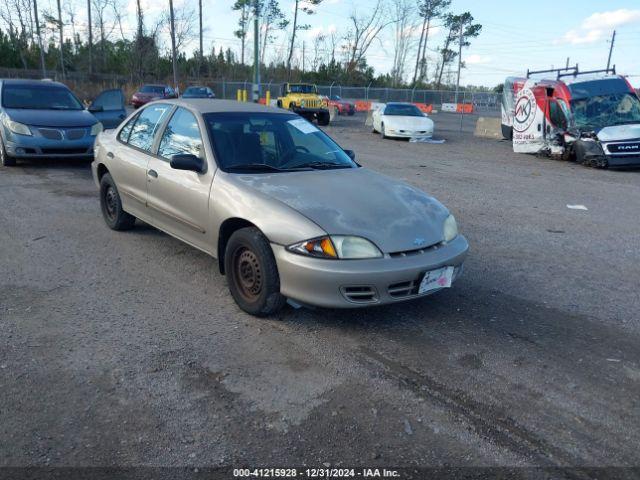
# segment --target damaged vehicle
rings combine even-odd
[[[615,73],[615,67],[610,69],[580,72],[577,65],[570,68],[528,72],[526,78],[508,77],[505,82],[502,101],[502,131],[504,138],[512,140],[514,152],[527,153],[543,153],[589,166],[602,168],[640,166],[640,101],[627,79]],[[556,73],[555,79],[537,78],[537,75],[552,73]]]
[[[266,315],[276,312],[286,303],[337,308],[353,308],[393,303],[425,296],[449,287],[461,275],[468,248],[466,237],[459,234],[455,218],[439,201],[414,187],[359,166],[352,151],[343,149],[321,130],[293,112],[250,103],[183,99],[152,102],[131,116],[115,132],[104,132],[97,138],[92,172],[99,192],[103,217],[108,227],[115,230],[132,229],[137,218],[217,258],[220,271],[227,276],[229,289],[236,303],[249,314]]]

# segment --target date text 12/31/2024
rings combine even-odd
[[[304,478],[399,478],[400,474],[397,470],[381,468],[360,468],[356,469],[348,468],[307,468],[303,469],[287,468],[258,468],[256,469],[233,469],[233,478],[249,478],[253,477],[272,478],[295,478],[299,477]]]

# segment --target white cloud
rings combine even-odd
[[[590,30],[571,30],[565,33],[562,39],[562,43],[569,43],[573,45],[594,43],[602,39],[603,35],[603,31],[598,29],[594,29]]]
[[[640,23],[640,10],[620,9],[616,10],[594,13],[582,21],[579,28],[567,31],[562,38],[554,43],[568,43],[574,45],[595,43],[601,40],[614,28],[624,25],[634,23]]]
[[[640,22],[640,10],[619,9],[618,10],[603,12],[596,12],[584,20],[581,27],[586,30],[608,28],[614,28],[623,25],[633,23]]]
[[[482,55],[472,54],[473,55],[463,56],[463,61],[467,64],[472,64],[477,65],[482,64],[486,64],[491,62],[491,57]]]

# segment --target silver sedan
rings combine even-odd
[[[97,137],[92,171],[100,193],[102,212],[107,225],[114,230],[131,229],[137,218],[217,258],[220,271],[227,275],[230,292],[241,309],[255,315],[268,315],[280,309],[288,299],[295,304],[347,308],[391,303],[427,295],[451,286],[461,273],[469,244],[458,231],[455,219],[439,201],[412,186],[359,166],[352,151],[344,150],[318,128],[291,112],[259,105],[228,101],[170,100],[151,103],[128,118],[117,130],[102,133]]]

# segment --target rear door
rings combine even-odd
[[[513,151],[519,153],[536,153],[545,147],[545,122],[546,94],[544,88],[534,86],[530,88],[526,86],[517,93],[514,109],[513,121],[512,125],[513,131]]]
[[[154,225],[205,251],[210,252],[213,244],[211,240],[212,236],[209,218],[209,199],[211,187],[216,168],[212,156],[206,153],[205,143],[204,124],[199,122],[199,115],[179,106],[174,112],[163,131],[158,144],[156,155],[150,159],[148,166],[149,175],[148,192],[148,202]],[[191,154],[202,158],[207,168],[203,173],[198,172],[173,169],[170,165],[171,157],[178,154]]]
[[[119,89],[110,89],[102,92],[97,96],[91,104],[88,109],[102,124],[105,129],[112,129],[117,127],[126,117],[125,101],[123,92]]]

